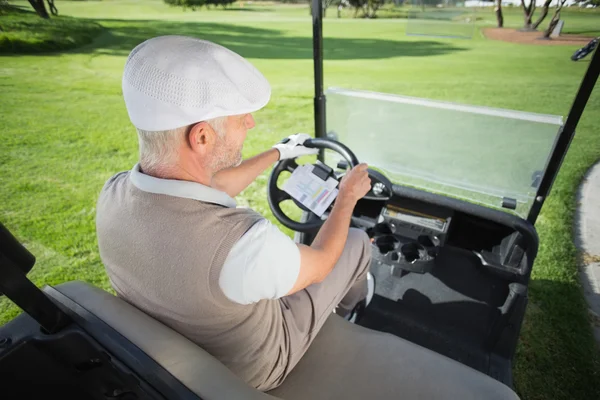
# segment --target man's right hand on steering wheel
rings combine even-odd
[[[333,269],[341,255],[347,240],[352,214],[357,201],[369,192],[371,185],[367,170],[368,166],[363,163],[354,167],[342,178],[337,199],[326,221],[320,229],[311,245],[298,244],[300,251],[301,268],[296,282],[288,294],[294,293],[316,283],[322,282]]]
[[[354,204],[368,193],[371,188],[371,182],[367,170],[369,166],[365,163],[361,163],[344,175],[340,183],[338,198],[339,202],[347,200],[346,199]]]

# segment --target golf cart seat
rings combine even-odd
[[[400,338],[352,324],[334,315],[330,317],[303,358],[280,387],[266,394],[247,385],[222,364],[195,344],[125,301],[102,290],[84,283],[75,281],[44,288],[44,292],[102,345],[112,339],[126,340],[143,352],[199,397],[203,399],[346,399],[389,399],[393,398],[454,399],[517,399],[516,393],[503,384],[462,364]],[[142,362],[128,366],[141,376],[149,376]]]

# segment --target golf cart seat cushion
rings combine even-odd
[[[483,374],[450,359],[392,335],[378,332],[352,324],[332,314],[307,352],[282,385],[268,394],[284,399],[389,399],[393,398],[498,399],[518,399],[515,393],[506,386]],[[204,399],[261,399],[274,398],[248,386],[218,361],[195,344],[121,299],[97,288],[81,282],[71,282],[55,286],[56,290],[99,318],[142,350],[191,390]]]
[[[331,316],[307,352],[282,385],[269,393],[285,399],[463,399],[518,399],[517,395],[508,387],[486,375],[446,357],[393,335],[375,331],[350,323],[337,316]]]

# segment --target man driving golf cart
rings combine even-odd
[[[369,237],[362,230],[349,229],[352,213],[357,201],[371,189],[365,164],[354,167],[340,182],[338,195],[330,216],[310,246],[295,243],[261,215],[249,209],[236,207],[235,197],[276,161],[318,153],[302,145],[309,135],[296,134],[269,150],[242,162],[241,151],[247,132],[256,125],[251,114],[266,105],[270,97],[270,86],[260,72],[240,56],[221,46],[191,37],[165,36],[147,40],[132,51],[127,61],[123,78],[123,93],[130,118],[138,130],[140,161],[132,170],[117,174],[108,181],[99,198],[97,210],[97,230],[100,254],[114,288],[119,296],[202,346],[248,383],[263,391],[279,386],[304,354],[332,311],[348,319],[359,302],[365,302],[367,291],[367,274],[371,258]]]
[[[312,242],[295,243],[259,214],[249,209],[237,207],[234,198],[268,167],[277,162],[270,181],[275,182],[281,169],[296,170],[295,157],[315,154],[318,141],[303,134],[293,135],[260,154],[242,162],[241,151],[247,132],[255,126],[251,113],[266,105],[270,96],[269,84],[259,71],[238,55],[216,44],[189,37],[167,36],[147,40],[132,51],[124,68],[123,92],[130,119],[138,131],[140,160],[131,170],[112,176],[101,192],[97,208],[97,229],[100,254],[117,295],[202,347],[252,387],[284,397],[315,398],[301,382],[302,390],[295,390],[308,368],[295,369],[333,313],[352,321],[359,319],[375,289],[367,280],[372,258],[372,244],[364,229],[350,228],[357,202],[371,191],[372,173],[341,143],[327,144],[350,163],[339,183],[337,197],[325,218],[319,218]],[[362,369],[351,364],[375,361],[390,375],[394,363],[406,363],[400,372],[407,376],[427,370],[439,380],[441,371],[453,382],[472,380],[468,368],[443,361],[435,366],[431,355],[405,348],[393,338],[367,340],[364,345],[342,344],[349,333],[327,334],[339,338],[338,346],[317,344],[317,353],[335,352],[317,361],[328,373],[317,372],[320,368],[308,367],[322,377],[345,370],[349,378]],[[483,389],[487,397],[513,398],[512,390],[480,374],[474,382],[450,387],[445,383],[434,389],[421,384],[405,390],[439,397],[441,393],[478,398]],[[378,390],[369,389],[374,398],[388,398],[398,385],[374,381]],[[269,202],[281,221],[277,196],[269,192]],[[350,362],[338,350],[352,356],[368,350],[370,354]],[[290,385],[281,386],[291,373],[295,373]],[[386,361],[381,352],[395,354]],[[311,377],[315,388],[321,386]],[[363,345],[379,347],[369,350]],[[392,190],[387,182],[384,190]]]
[[[98,200],[97,225],[100,254],[118,297],[84,282],[75,281],[39,288],[26,277],[36,259],[0,222],[0,292],[25,311],[0,328],[0,373],[4,377],[3,398],[36,398],[55,394],[61,398],[128,399],[380,399],[403,398],[446,399],[513,399],[512,364],[527,304],[528,286],[539,243],[534,225],[552,185],[600,71],[600,52],[594,54],[567,118],[389,94],[336,88],[323,92],[322,7],[313,7],[313,44],[315,75],[315,138],[295,134],[242,164],[240,152],[247,131],[255,125],[250,113],[263,107],[271,97],[268,83],[252,65],[227,49],[202,40],[171,36],[149,39],[131,52],[122,82],[126,107],[140,139],[140,163],[108,180]],[[297,234],[293,242],[259,214],[237,206],[233,198],[275,161],[265,192],[274,218]],[[290,218],[280,203],[291,200],[304,212],[300,221]],[[318,162],[298,165],[294,158],[315,153],[319,149]],[[379,284],[365,289],[371,273]]]

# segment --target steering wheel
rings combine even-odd
[[[302,232],[309,232],[318,229],[324,222],[321,218],[311,214],[317,218],[309,218],[304,222],[297,222],[288,217],[280,207],[280,203],[286,200],[292,199],[299,208],[310,213],[310,210],[294,199],[286,192],[278,188],[277,183],[280,174],[284,171],[293,172],[298,166],[294,159],[285,159],[278,162],[274,167],[271,173],[268,184],[268,202],[274,216],[285,226],[295,231]],[[321,149],[328,149],[340,154],[351,168],[359,164],[358,160],[354,153],[345,145],[332,139],[320,138],[307,139],[303,144],[305,147]]]

